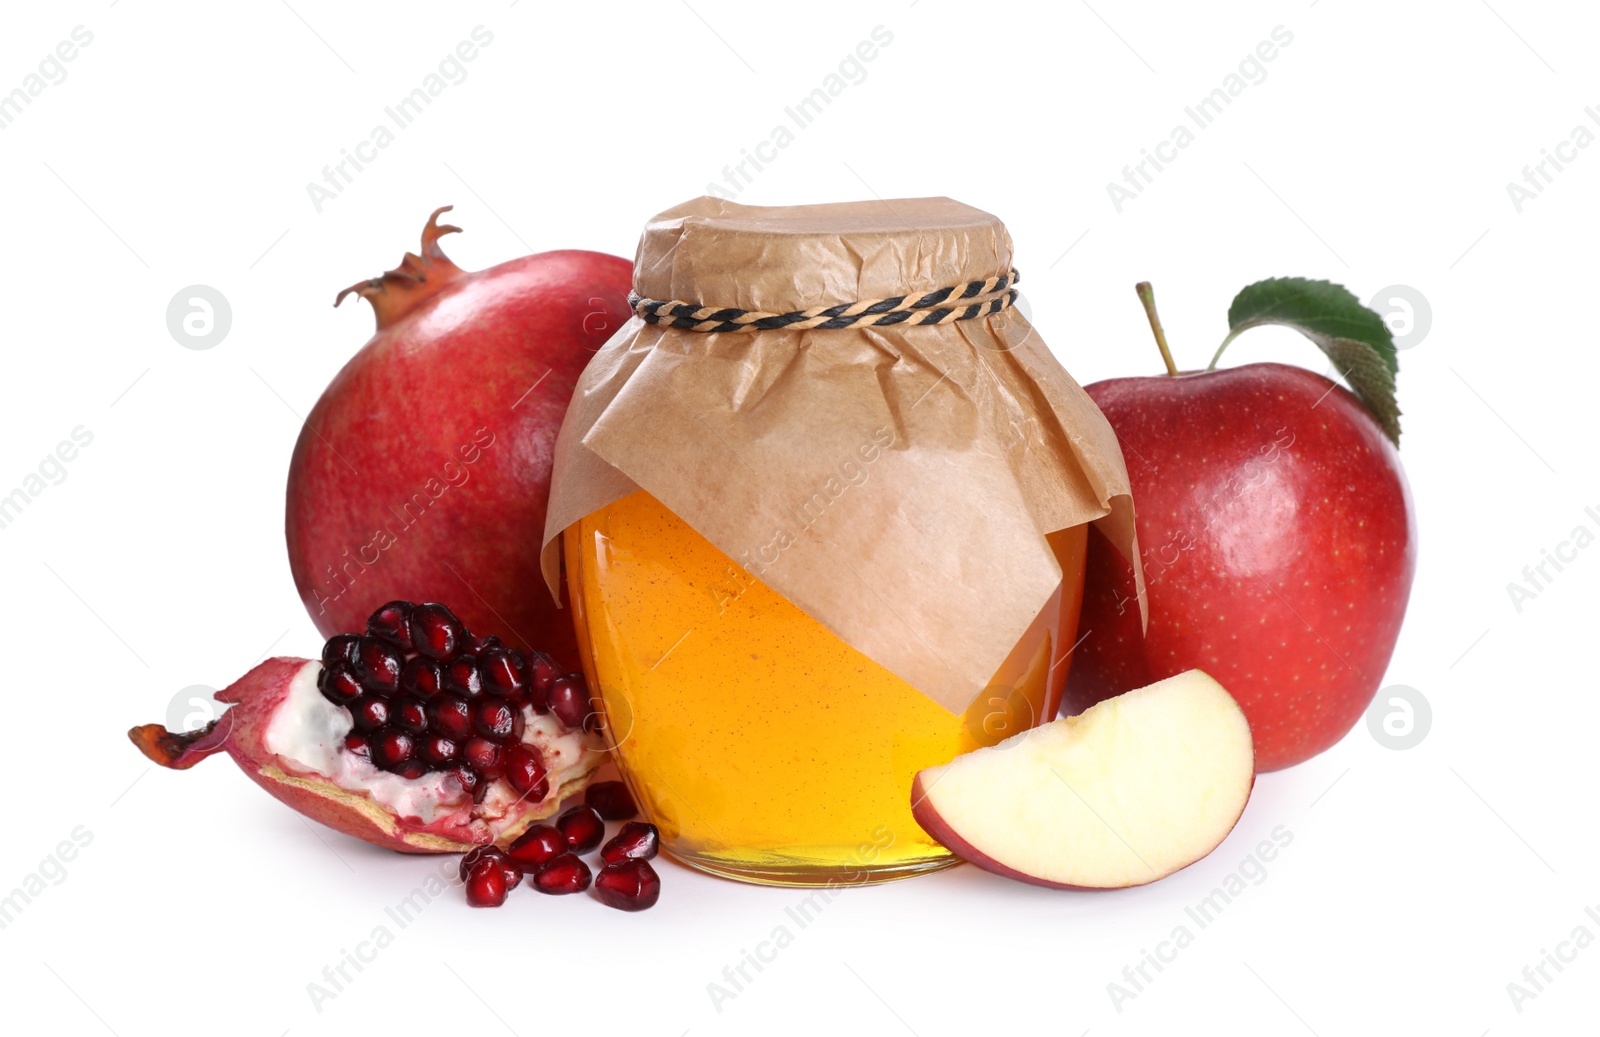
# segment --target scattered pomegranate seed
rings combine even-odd
[[[349,708],[364,692],[353,663],[341,659],[329,665],[318,674],[318,687],[324,697],[336,705]]]
[[[444,671],[441,663],[418,655],[408,660],[403,668],[400,685],[401,689],[414,693],[420,698],[427,699],[441,692],[444,687]]]
[[[546,763],[537,749],[518,742],[508,747],[505,753],[505,776],[514,789],[523,797],[541,801],[549,792]]]
[[[507,896],[508,888],[505,872],[494,860],[483,860],[470,870],[465,879],[465,890],[468,904],[473,907],[497,907],[503,905]]]
[[[616,864],[629,859],[648,860],[657,856],[659,845],[659,834],[656,825],[635,821],[624,824],[617,834],[605,843],[601,851],[601,858],[607,864]]]
[[[505,850],[493,845],[477,846],[466,853],[459,863],[458,873],[464,882],[471,871],[480,866],[483,862],[492,861],[502,870],[504,878],[508,887],[513,887],[522,880],[523,874],[521,866],[507,854]]]
[[[554,895],[563,895],[581,892],[588,888],[592,879],[591,869],[577,855],[569,852],[556,856],[538,867],[532,877],[532,885],[541,892]]]
[[[648,909],[659,900],[660,879],[651,865],[645,859],[630,859],[603,866],[595,882],[595,896],[603,903],[618,910],[637,911]]]
[[[467,639],[467,632],[464,626],[446,606],[436,603],[424,603],[415,606],[410,616],[409,625],[413,646],[417,652],[430,658],[443,661],[454,657]]]
[[[556,826],[566,838],[569,846],[574,852],[585,853],[600,845],[605,833],[605,823],[589,805],[584,804],[569,808],[558,817]]]
[[[397,600],[388,602],[372,613],[367,622],[367,632],[372,635],[386,639],[404,650],[410,651],[413,647],[409,624],[410,615],[413,607],[409,601]]]
[[[377,731],[385,726],[389,719],[389,705],[387,699],[379,695],[365,694],[349,707],[354,725],[357,729],[368,733]]]
[[[607,781],[594,783],[588,786],[585,792],[585,800],[604,820],[627,820],[636,816],[638,812],[637,807],[626,785],[620,781]]]
[[[550,686],[547,700],[551,712],[568,727],[579,728],[593,723],[592,716],[594,712],[586,681],[581,674],[569,674],[556,679]]]
[[[521,836],[511,843],[506,852],[513,860],[526,867],[531,868],[568,852],[565,836],[557,829],[549,825],[533,825]]]
[[[364,687],[371,691],[382,693],[388,693],[398,689],[403,660],[400,649],[388,641],[369,635],[364,635],[358,640],[356,669]]]

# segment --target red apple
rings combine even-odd
[[[578,666],[572,618],[552,601],[538,564],[555,441],[577,378],[595,351],[629,318],[630,261],[585,250],[528,255],[478,272],[461,271],[441,251],[437,238],[458,228],[438,226],[430,217],[420,256],[408,254],[398,269],[348,290],[369,298],[377,314],[377,332],[338,374],[311,411],[294,451],[288,483],[287,540],[295,582],[319,632],[360,630],[372,609],[387,600],[451,601],[471,631],[496,630],[521,646],[553,653],[568,670]]]
[[[1131,483],[1148,598],[1149,626],[1142,635],[1131,567],[1104,539],[1091,530],[1081,626],[1086,638],[1075,652],[1062,709],[1071,714],[1127,690],[1193,668],[1204,669],[1226,687],[1243,707],[1255,738],[1256,769],[1267,772],[1302,762],[1335,744],[1360,719],[1384,676],[1405,613],[1416,562],[1416,531],[1407,485],[1396,450],[1359,398],[1318,373],[1262,362],[1232,369],[1103,381],[1086,387],[1120,438]]]

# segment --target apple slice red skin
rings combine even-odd
[[[1051,889],[1101,892],[1140,887],[1169,877],[1203,860],[1203,856],[1171,872],[1144,880],[1119,886],[1089,886],[1056,882],[1019,872],[992,859],[955,833],[943,819],[928,806],[928,799],[920,772],[914,780],[911,795],[913,818],[925,832],[963,861],[993,874],[1016,881]],[[1233,831],[1243,814],[1243,807],[1220,844]],[[1252,793],[1255,778],[1252,774],[1250,789]]]
[[[1204,669],[1228,689],[1245,711],[1255,739],[1257,772],[1270,772],[1308,760],[1337,743],[1360,719],[1382,681],[1398,637],[1416,569],[1417,533],[1410,491],[1396,451],[1359,399],[1324,376],[1298,367],[1262,362],[1210,372],[1106,380],[1086,387],[1122,442],[1136,507],[1136,526],[1147,579],[1148,627],[1142,631],[1131,568],[1104,537],[1090,530],[1081,629],[1091,633],[1074,653],[1061,712],[1073,715],[1107,698],[1189,669]],[[1295,514],[1282,537],[1250,537],[1251,528],[1268,528],[1283,507]]]

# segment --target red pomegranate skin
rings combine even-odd
[[[436,237],[451,230],[430,224],[421,257],[408,255],[400,269],[357,288],[375,304],[379,330],[336,376],[308,417],[293,453],[287,491],[286,540],[295,584],[318,629],[325,635],[362,628],[368,613],[386,600],[451,601],[470,630],[497,630],[517,647],[548,651],[573,670],[579,665],[571,614],[553,601],[539,570],[539,549],[548,498],[554,443],[577,379],[593,353],[627,320],[632,263],[612,255],[571,249],[522,257],[476,273],[461,272],[439,250]]]
[[[1142,637],[1131,567],[1105,538],[1091,529],[1081,623],[1085,641],[1074,651],[1062,712],[1075,715],[1098,701],[1193,668],[1203,669],[1232,693],[1250,720],[1260,773],[1294,765],[1331,747],[1357,722],[1373,698],[1394,650],[1416,567],[1416,528],[1409,492],[1396,452],[1358,398],[1321,375],[1282,364],[1253,364],[1214,372],[1104,381],[1085,387],[1112,425],[1122,445],[1136,508],[1136,525],[1147,584],[1148,628]]]

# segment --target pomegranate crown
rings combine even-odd
[[[345,297],[353,293],[367,299],[373,306],[378,331],[390,326],[422,301],[436,294],[464,272],[449,259],[439,245],[439,239],[447,234],[461,232],[458,226],[437,224],[438,216],[454,208],[448,205],[434,210],[422,232],[420,254],[406,252],[398,266],[377,277],[365,280],[344,289],[337,294],[334,306],[340,305]]]

